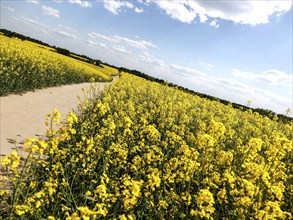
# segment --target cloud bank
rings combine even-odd
[[[82,7],[88,8],[86,7],[92,7],[92,3],[90,1],[84,0],[69,0],[70,3],[77,4]]]
[[[153,44],[151,41],[141,40],[135,40],[124,37],[118,36],[108,36],[100,34],[93,32],[89,33],[88,32],[88,36],[93,39],[100,39],[108,42],[115,43],[124,43],[127,45],[138,49],[145,50],[151,47],[154,48],[158,48],[157,45]]]
[[[114,14],[117,14],[122,11],[120,10],[123,8],[132,8],[134,7],[133,4],[132,4],[127,1],[111,0],[107,0],[105,1],[104,2],[104,6],[106,9]]]
[[[140,0],[135,3],[147,7],[151,4],[155,5],[173,19],[185,23],[190,23],[197,22],[206,23],[216,28],[220,27],[219,21],[220,19],[224,20],[231,21],[237,24],[256,25],[269,23],[270,18],[273,14],[279,17],[284,13],[289,12],[292,6],[292,1],[256,0],[245,0],[247,1],[240,0],[222,1],[182,0],[145,0],[147,1]],[[133,9],[137,13],[142,13],[144,9],[134,6],[134,2],[115,0],[108,0],[103,2],[105,8],[114,14],[119,14],[123,9]]]
[[[182,22],[189,23],[193,22],[198,17],[201,23],[205,23],[210,19],[214,20],[209,24],[216,27],[216,19],[221,19],[231,21],[237,24],[241,24],[256,25],[262,24],[269,23],[269,17],[275,14],[279,16],[284,13],[289,11],[292,6],[292,1],[285,1],[257,0],[259,1],[251,0],[243,1],[239,0],[227,1],[189,1],[185,0],[179,1],[173,0],[167,1],[161,0],[163,1],[152,1],[153,3],[158,5],[158,7],[165,11],[168,15],[174,19]]]
[[[232,71],[232,75],[236,77],[244,78],[257,81],[274,85],[280,85],[285,84],[292,85],[292,75],[288,74],[285,73],[279,70],[275,70],[275,69],[263,71],[263,72],[258,74],[256,73],[242,71],[238,69],[233,69]]]

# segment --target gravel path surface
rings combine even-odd
[[[58,109],[61,114],[61,120],[64,119],[68,112],[76,108],[80,102],[77,96],[84,97],[82,90],[84,87],[87,91],[90,87],[90,83],[82,83],[84,84],[69,85],[39,90],[32,92],[28,92],[22,95],[11,95],[3,97],[0,97],[0,156],[6,155],[10,154],[15,146],[12,142],[16,142],[17,146],[20,146],[27,138],[34,137],[44,136],[46,132],[45,120],[47,115],[54,109]],[[107,83],[98,83],[98,90],[101,91]]]

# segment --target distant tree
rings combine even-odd
[[[247,100],[246,106],[249,107],[251,106],[252,102],[252,100]]]
[[[100,60],[93,60],[96,62],[94,64],[97,66],[102,67],[102,61]]]
[[[254,111],[260,113],[258,114],[264,115],[270,117],[271,117],[276,114],[274,113],[276,112],[272,112],[274,111],[267,109],[258,108],[254,109]]]
[[[285,116],[289,116],[291,114],[292,110],[291,108],[287,108],[286,113],[285,111]]]
[[[66,49],[58,47],[54,48],[56,49],[56,52],[62,54],[66,56],[70,56],[70,51]]]

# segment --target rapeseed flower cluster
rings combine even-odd
[[[56,109],[48,117],[49,134],[47,140],[29,139],[25,144],[29,156],[22,161],[16,152],[2,160],[2,167],[10,174],[3,184],[14,186],[0,193],[2,205],[6,207],[4,217],[15,219],[288,219],[292,218],[293,179],[292,142],[293,138],[292,123],[285,124],[248,111],[244,112],[232,108],[215,101],[209,101],[173,88],[148,81],[123,73],[121,78],[115,82],[96,99],[84,102],[77,113],[70,112],[60,128],[55,124],[60,116]]]

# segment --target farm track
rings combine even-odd
[[[69,111],[75,110],[80,101],[77,97],[79,95],[81,99],[85,96],[82,91],[84,87],[87,91],[90,87],[91,83],[81,83],[83,84],[67,85],[58,87],[54,87],[35,91],[36,92],[28,92],[22,95],[11,95],[3,97],[0,97],[0,157],[10,154],[15,147],[15,145],[19,147],[27,138],[44,136],[46,132],[45,120],[47,115],[54,109],[58,109],[61,115],[61,120],[63,120]],[[98,83],[98,91],[102,91],[105,85],[112,83]],[[113,77],[115,81],[119,77]]]

